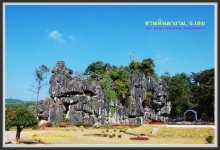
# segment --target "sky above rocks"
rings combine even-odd
[[[129,55],[132,54],[137,61],[141,61],[145,58],[151,58],[154,60],[156,73],[160,76],[167,72],[171,75],[184,72],[188,74],[191,72],[197,72],[215,67],[216,54],[215,43],[215,6],[211,3],[200,4],[186,3],[182,4],[162,3],[157,3],[153,4],[147,3],[123,3],[119,4],[113,3],[109,4],[93,3],[78,4],[74,3],[63,4],[57,3],[31,3],[27,4],[23,3],[11,4],[6,3],[4,11],[4,74],[5,98],[17,98],[23,100],[34,100],[37,96],[30,91],[31,84],[35,85],[34,70],[43,63],[51,69],[55,66],[57,61],[64,60],[66,67],[75,71],[85,71],[86,67],[93,62],[98,61],[102,61],[119,67],[120,65],[127,66],[131,61]],[[48,96],[49,85],[43,88],[39,96],[41,100]],[[178,24],[166,25],[159,24],[166,21],[174,22],[178,21],[185,22],[185,25]],[[48,83],[52,73],[48,73],[46,82]],[[151,24],[147,25],[147,21],[152,21]]]

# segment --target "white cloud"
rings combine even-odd
[[[65,41],[62,37],[63,35],[59,32],[55,30],[51,32],[50,31],[49,37],[55,40],[60,42],[64,42]]]

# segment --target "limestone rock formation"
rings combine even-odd
[[[166,121],[167,116],[170,112],[170,108],[168,100],[169,93],[164,89],[167,85],[166,81],[160,79],[155,79],[151,76],[145,76],[144,72],[137,75],[131,74],[128,80],[131,86],[130,91],[130,95],[128,98],[129,103],[128,106],[122,105],[122,103],[112,103],[108,100],[106,95],[104,93],[104,87],[100,81],[104,77],[98,77],[96,81],[89,82],[83,81],[79,79],[72,76],[73,70],[66,68],[64,61],[58,61],[56,65],[52,70],[53,74],[50,79],[50,87],[49,89],[50,97],[38,103],[37,112],[39,120],[45,120],[53,122],[61,122],[65,119],[68,119],[71,124],[76,125],[77,122],[82,122],[87,123],[92,125],[96,122],[103,124],[107,123],[128,124],[141,124],[149,120]],[[110,107],[115,107],[115,113],[111,115]],[[147,97],[148,92],[152,93],[151,98]]]

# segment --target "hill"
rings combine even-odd
[[[25,101],[18,99],[7,99],[6,97],[5,102],[7,104],[21,104],[25,102]]]
[[[7,99],[6,97],[5,102],[5,107],[6,109],[13,106],[20,105],[21,105],[30,110],[33,112],[36,106],[36,102],[34,101],[25,101],[18,99]]]

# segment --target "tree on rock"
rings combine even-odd
[[[98,62],[94,62],[89,65],[86,69],[84,74],[87,75],[91,75],[92,78],[94,78],[98,75],[103,74],[105,73],[105,69],[104,64],[102,61],[96,61]]]
[[[35,116],[32,113],[22,106],[16,105],[18,106],[13,106],[6,109],[5,114],[5,129],[8,130],[11,128],[9,127],[17,127],[16,137],[16,141],[19,142],[20,142],[20,134],[24,127],[29,127],[33,126],[37,124],[37,120]]]
[[[143,59],[142,62],[138,62],[134,60],[131,61],[128,67],[128,71],[129,69],[133,74],[137,75],[138,73],[143,72],[146,76],[149,75],[154,76],[152,77],[157,77],[157,74],[156,74],[154,69],[155,65],[153,59],[149,58],[145,58],[147,59]]]

